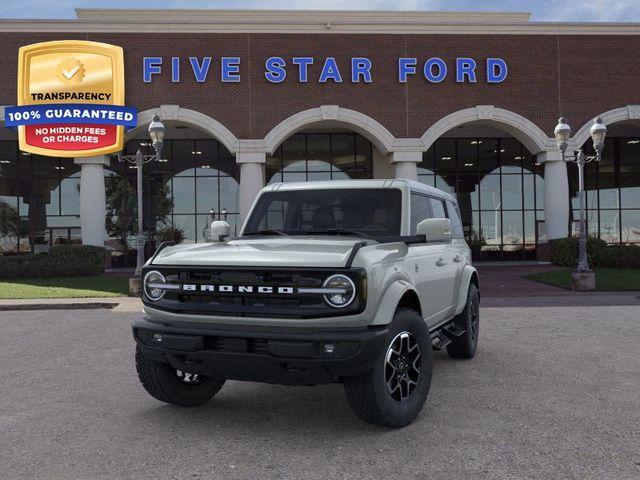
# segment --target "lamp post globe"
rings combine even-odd
[[[163,142],[166,130],[164,125],[161,120],[158,114],[154,114],[151,122],[148,128],[148,132],[157,156],[160,157],[160,153],[162,149]]]
[[[571,128],[568,123],[565,117],[561,117],[558,122],[554,130],[554,133],[558,147],[563,156],[567,148],[571,132]]]
[[[590,129],[590,133],[593,143],[594,148],[599,155],[602,151],[607,131],[607,128],[600,117],[597,117],[594,122]]]

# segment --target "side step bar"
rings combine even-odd
[[[453,321],[446,324],[440,328],[432,332],[431,335],[433,348],[436,350],[441,350],[443,349],[452,342],[454,338],[462,336],[466,331],[458,325],[456,325]]]

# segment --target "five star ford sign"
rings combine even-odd
[[[5,108],[6,126],[19,128],[19,146],[22,151],[44,155],[63,157],[85,157],[122,151],[125,127],[135,127],[138,121],[135,108],[124,107],[124,65],[122,48],[104,43],[74,40],[38,43],[20,48],[18,70],[18,106]]]

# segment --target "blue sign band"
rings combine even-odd
[[[10,127],[29,125],[60,124],[96,124],[119,125],[132,128],[137,126],[137,109],[130,107],[111,105],[87,104],[44,104],[42,105],[16,106],[5,108],[5,126]]]

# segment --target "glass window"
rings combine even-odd
[[[172,180],[173,208],[174,213],[195,213],[195,178],[176,177]]]
[[[439,161],[436,158],[436,163],[439,168],[438,171],[439,174],[448,173],[474,173],[478,171],[478,152],[480,144],[478,144],[479,139],[458,139],[456,142],[457,166],[454,164],[455,157],[450,160],[443,159],[441,154]],[[448,165],[453,165],[456,170],[452,172]],[[436,144],[436,148],[439,148],[440,140]],[[495,162],[495,153],[493,156]]]
[[[200,157],[196,154],[195,143],[193,140],[172,140],[172,159],[171,166],[172,170],[176,176],[192,176],[195,174],[194,165],[194,157]]]
[[[485,210],[500,209],[502,204],[501,199],[500,175],[487,175],[480,180],[480,205],[481,209]]]
[[[477,139],[478,157],[479,166],[478,169],[481,174],[489,174],[494,172],[498,173],[499,145],[499,139],[482,138]]]
[[[196,221],[195,223],[196,215],[173,215],[173,227],[178,228],[182,230],[185,238],[184,243],[193,243],[197,240],[196,229]]]
[[[622,238],[622,242],[627,243],[640,243],[640,209],[638,210],[623,210],[621,214]]]
[[[471,209],[475,210],[479,209],[479,186],[478,177],[475,173],[470,175],[459,175],[457,179],[456,197],[460,206],[464,210]]]
[[[272,229],[281,230],[289,234],[323,233],[329,230],[342,229],[358,231],[370,236],[394,236],[400,234],[401,194],[399,190],[393,189],[334,189],[310,191],[304,190],[269,192],[261,196],[247,223],[245,234],[256,234],[263,230]]]
[[[411,234],[416,234],[416,228],[418,223],[425,219],[430,218],[429,201],[428,197],[420,194],[412,193],[411,196],[411,209],[410,214]]]
[[[599,224],[600,234],[600,238],[608,243],[620,243],[620,214],[619,210],[600,210],[600,220]]]
[[[372,178],[372,156],[371,143],[365,138],[360,135],[352,133],[300,133],[292,136],[286,140],[272,156],[267,157],[265,172],[268,183],[283,182]]]
[[[522,191],[522,175],[502,175],[502,197],[503,209],[516,210],[520,210],[523,208],[522,201],[523,192]]]
[[[328,134],[307,134],[307,141],[306,151],[307,157],[307,167],[308,171],[331,171],[331,136]]]
[[[435,172],[437,175],[444,176],[448,174],[456,176],[456,143],[455,139],[439,139],[434,146],[435,150]]]
[[[219,212],[220,208],[218,202],[218,193],[219,195],[218,181],[218,177],[204,177],[196,179],[196,213],[208,214],[210,211]],[[176,209],[177,212],[181,212],[181,210]]]
[[[620,184],[621,208],[640,208],[640,174],[621,174],[620,179]]]
[[[523,216],[521,211],[503,211],[502,217],[503,243],[505,247],[512,245],[520,245],[524,243],[523,224]]]
[[[521,143],[515,139],[511,138],[501,138],[498,150],[499,150],[501,166],[501,172],[504,174],[520,174],[522,171],[522,166],[524,157],[523,154],[523,147]]]
[[[433,218],[447,218],[446,210],[443,200],[430,197],[430,202],[432,214]]]
[[[452,231],[454,238],[463,238],[464,236],[462,221],[458,208],[454,203],[447,199],[447,209],[451,223],[452,227]]]
[[[620,170],[621,180],[625,174],[633,173],[640,174],[640,137],[635,138],[619,138]],[[606,149],[611,140],[607,139],[605,143],[605,149]]]

